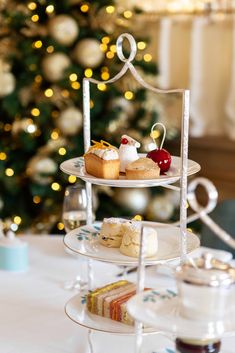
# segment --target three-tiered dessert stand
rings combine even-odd
[[[84,136],[84,148],[85,152],[89,149],[91,138],[90,113],[90,83],[98,84],[102,83],[110,84],[118,80],[129,70],[137,81],[145,88],[156,93],[165,94],[178,93],[182,94],[181,150],[180,157],[173,156],[170,170],[165,175],[161,175],[158,179],[148,180],[128,180],[123,177],[117,180],[110,180],[97,178],[86,173],[82,156],[61,163],[61,170],[68,174],[74,175],[86,182],[87,202],[87,225],[69,232],[64,239],[65,245],[73,251],[88,258],[88,288],[93,289],[92,266],[92,259],[127,266],[138,266],[137,294],[144,290],[145,274],[145,265],[154,265],[175,259],[179,259],[183,262],[186,258],[188,253],[199,247],[198,237],[191,232],[187,232],[187,177],[196,173],[200,170],[199,164],[188,159],[189,101],[189,91],[184,89],[162,90],[151,86],[142,79],[132,64],[137,50],[135,41],[132,35],[125,33],[118,37],[116,45],[118,57],[124,64],[120,72],[113,78],[107,81],[99,81],[92,78],[84,78],[83,83]],[[116,187],[155,187],[160,186],[179,191],[180,195],[180,227],[152,222],[142,222],[140,255],[138,259],[133,258],[123,255],[116,249],[107,248],[99,244],[97,237],[100,227],[100,223],[93,223],[92,202],[92,184]],[[143,329],[141,322],[136,322],[135,328],[112,320],[96,316],[87,312],[83,296],[77,295],[66,304],[65,311],[72,320],[83,326],[89,328],[89,339],[92,330],[125,335],[136,334],[136,352],[140,351],[142,334],[155,333],[156,329]],[[144,258],[145,240],[143,236],[143,228],[146,224],[156,228],[158,233],[159,250],[156,256],[146,259]],[[123,53],[123,39],[128,40],[130,47],[130,54],[127,59]],[[180,186],[171,185],[180,180]]]

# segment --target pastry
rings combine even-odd
[[[124,234],[122,240],[120,248],[120,252],[127,256],[134,257],[138,257],[140,250],[140,239],[141,227],[141,223],[133,221],[131,225],[123,225],[124,230]],[[154,228],[148,227],[143,227],[143,234],[145,241],[145,252],[144,256],[149,257],[153,256],[157,253],[158,247],[158,243],[157,232]]]
[[[126,223],[130,222],[130,221],[120,218],[104,218],[99,235],[98,236],[99,242],[106,247],[119,248],[121,244],[123,235],[123,224]]]
[[[94,144],[88,151],[84,156],[85,166],[86,172],[98,178],[111,179],[118,179],[119,175],[120,163],[118,151],[115,147],[106,142],[102,140],[100,142],[92,141]]]
[[[133,325],[134,321],[132,317],[127,313],[126,306],[128,299],[135,295],[136,291],[136,285],[132,283],[125,280],[120,280],[120,281],[106,285],[106,286],[96,289],[92,291],[87,294],[87,307],[88,311],[94,314],[115,320],[126,324]]]
[[[127,135],[123,135],[121,138],[121,144],[119,148],[120,168],[120,172],[125,173],[125,169],[128,164],[138,159],[139,159],[138,153],[137,152],[137,148],[141,147],[140,146],[140,143],[135,140]]]
[[[129,179],[155,179],[159,177],[160,173],[160,169],[156,163],[150,159],[149,158],[145,158],[143,157],[127,165],[126,170],[126,178]]]

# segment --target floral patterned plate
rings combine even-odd
[[[69,249],[81,255],[83,255],[96,260],[124,265],[138,265],[138,259],[124,255],[120,252],[118,248],[108,248],[102,245],[98,240],[98,234],[101,226],[101,222],[97,222],[90,226],[83,226],[73,230],[64,236],[64,243]],[[180,256],[180,240],[181,236],[179,228],[160,223],[150,222],[143,222],[143,225],[156,228],[158,235],[158,251],[156,255],[146,259],[146,264],[156,264],[172,260],[177,260]],[[191,232],[187,232],[187,252],[189,253],[199,247],[200,243],[199,238]]]
[[[127,309],[130,315],[136,319],[161,331],[162,331],[174,334],[179,337],[195,339],[212,339],[220,337],[227,337],[235,335],[235,315],[232,313],[222,321],[209,322],[203,318],[199,321],[193,321],[185,317],[181,316],[179,308],[179,298],[176,290],[163,289],[146,291],[132,297],[127,304]]]
[[[86,173],[84,165],[84,161],[83,157],[74,158],[63,162],[60,166],[60,169],[67,174],[74,175],[85,181],[98,185],[107,185],[117,187],[146,187],[163,185],[175,183],[176,181],[180,179],[181,173],[181,157],[172,156],[172,161],[171,166],[169,170],[165,175],[161,175],[158,179],[144,180],[127,180],[124,176],[120,176],[119,180],[113,180],[98,178]],[[197,173],[201,168],[199,164],[191,160],[188,160],[188,176]],[[146,154],[139,154],[140,158],[146,156]]]
[[[131,335],[135,334],[135,330],[134,326],[127,325],[119,322],[90,313],[86,308],[86,299],[85,294],[79,294],[70,299],[65,306],[65,312],[70,319],[80,325],[93,330],[112,333],[123,335]],[[149,327],[144,329],[145,334],[157,333],[158,331],[155,329]]]

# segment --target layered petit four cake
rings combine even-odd
[[[125,170],[126,172],[126,178],[129,179],[154,179],[159,178],[160,173],[160,169],[157,163],[156,163],[152,160],[149,158],[145,158],[143,157],[127,165]]]
[[[140,143],[135,140],[127,135],[123,135],[121,138],[121,144],[119,148],[120,168],[120,172],[125,173],[126,166],[130,163],[139,159],[138,153],[137,152],[137,148],[141,147],[140,146]]]
[[[106,247],[119,248],[121,244],[123,235],[123,224],[132,222],[130,221],[125,219],[112,217],[110,218],[104,218],[103,221],[100,232],[98,236],[99,242]]]
[[[128,313],[126,309],[126,304],[128,300],[136,293],[136,284],[124,280],[119,281],[106,285],[88,293],[87,296],[87,307],[88,311],[94,314],[101,316],[130,325],[133,325],[134,321],[132,317]]]
[[[92,141],[93,145],[89,149],[84,155],[85,167],[87,173],[99,178],[110,179],[118,179],[119,175],[120,163],[118,150],[113,146],[106,142],[102,140],[100,142]]]
[[[122,231],[124,232],[120,248],[120,252],[127,256],[134,257],[138,257],[140,252],[141,223],[134,220],[131,225],[123,225],[124,230]],[[158,241],[157,232],[155,228],[145,226],[143,229],[143,234],[145,243],[144,256],[149,257],[153,256],[157,253],[158,249]]]

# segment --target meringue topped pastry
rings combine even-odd
[[[121,140],[121,144],[119,148],[120,168],[120,172],[125,173],[126,166],[132,162],[133,162],[139,159],[138,153],[137,152],[137,148],[141,147],[140,146],[140,143],[129,136],[127,135],[122,135]]]

